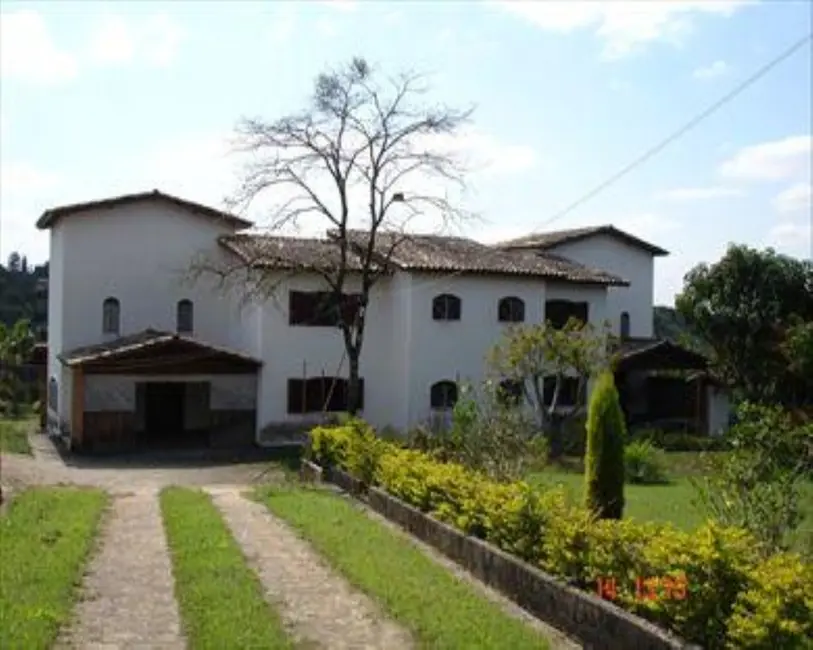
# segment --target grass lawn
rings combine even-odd
[[[382,604],[392,617],[414,632],[422,648],[484,650],[499,647],[515,650],[548,648],[548,643],[530,627],[505,613],[497,606],[428,557],[407,540],[367,516],[347,500],[324,490],[286,487],[260,489],[257,496],[271,511],[291,524],[340,572],[359,588]]]
[[[103,492],[96,490],[59,487],[31,488],[13,498],[6,516],[0,519],[0,648],[44,649],[50,647],[62,625],[68,621],[87,557],[90,551],[107,498]]]
[[[670,522],[683,530],[692,530],[705,523],[706,515],[693,504],[696,494],[689,477],[702,476],[709,471],[709,459],[711,455],[725,452],[670,452],[665,454],[667,472],[672,479],[668,485],[625,485],[625,516],[642,521],[661,521]],[[574,503],[582,502],[584,479],[581,473],[581,462],[570,458],[565,464],[549,468],[531,475],[528,481],[538,485],[562,485]],[[798,545],[801,549],[807,544],[813,544],[813,482],[807,482],[802,491],[801,505],[805,517],[800,528]]]
[[[172,558],[176,593],[190,648],[216,650],[249,648],[280,649],[293,647],[276,613],[265,600],[259,579],[248,566],[240,549],[208,495],[200,491],[181,488],[167,488],[160,495],[164,523]]]
[[[31,454],[31,449],[28,440],[28,434],[36,424],[36,420],[31,418],[23,418],[21,419],[0,419],[0,451],[10,453]]]

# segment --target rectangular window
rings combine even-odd
[[[360,303],[360,294],[345,294],[338,301],[335,292],[308,292],[290,291],[289,296],[289,324],[303,326],[338,327],[341,318],[350,325],[355,321]]]
[[[545,307],[545,320],[550,322],[555,329],[562,329],[571,317],[578,319],[583,323],[587,323],[589,319],[589,306],[587,302],[577,302],[565,300],[551,300],[546,302]]]
[[[327,412],[342,412],[347,410],[348,404],[348,382],[347,378],[322,377],[304,379],[289,379],[287,401],[289,414],[297,414]],[[359,408],[363,410],[364,402],[364,378],[359,379]]]

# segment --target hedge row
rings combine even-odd
[[[765,560],[758,553],[758,543],[744,531],[709,524],[689,534],[670,525],[640,523],[630,520],[597,522],[587,511],[569,504],[562,490],[540,491],[523,482],[497,483],[453,463],[440,463],[426,454],[377,438],[371,428],[361,421],[352,421],[342,426],[314,429],[311,434],[310,456],[321,465],[340,467],[369,485],[374,484],[422,511],[513,554],[572,585],[594,591],[599,583],[612,586],[614,602],[622,607],[711,650],[721,648],[785,650],[808,647],[813,634],[813,568],[795,554],[781,554]],[[656,578],[643,587],[639,579]]]

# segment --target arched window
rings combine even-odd
[[[103,334],[114,334],[118,335],[120,332],[120,304],[117,298],[109,297],[103,301]]]
[[[183,299],[177,302],[177,312],[176,325],[178,333],[193,333],[193,304],[191,300]]]
[[[442,380],[432,385],[430,391],[430,404],[432,409],[446,409],[453,408],[457,401],[458,397],[458,391],[456,382],[446,380]]]
[[[460,320],[461,316],[461,301],[459,297],[449,294],[443,294],[436,296],[433,300],[432,307],[433,319],[451,321]]]
[[[503,297],[498,304],[498,318],[499,322],[524,322],[525,318],[525,304],[523,300],[517,297]]]
[[[507,406],[516,406],[521,403],[523,396],[523,389],[522,382],[515,380],[504,380],[500,382],[497,393],[497,398],[500,404]]]
[[[49,380],[48,387],[47,399],[48,403],[48,408],[53,411],[58,411],[58,385],[57,381],[55,377],[51,377]]]
[[[621,313],[620,322],[620,334],[621,338],[628,338],[630,335],[630,318],[629,313],[625,311]]]

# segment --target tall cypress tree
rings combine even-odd
[[[585,494],[586,506],[603,519],[621,519],[624,505],[624,443],[626,435],[626,426],[612,372],[604,371],[599,377],[593,390],[588,407],[587,427],[587,442],[585,464]]]

